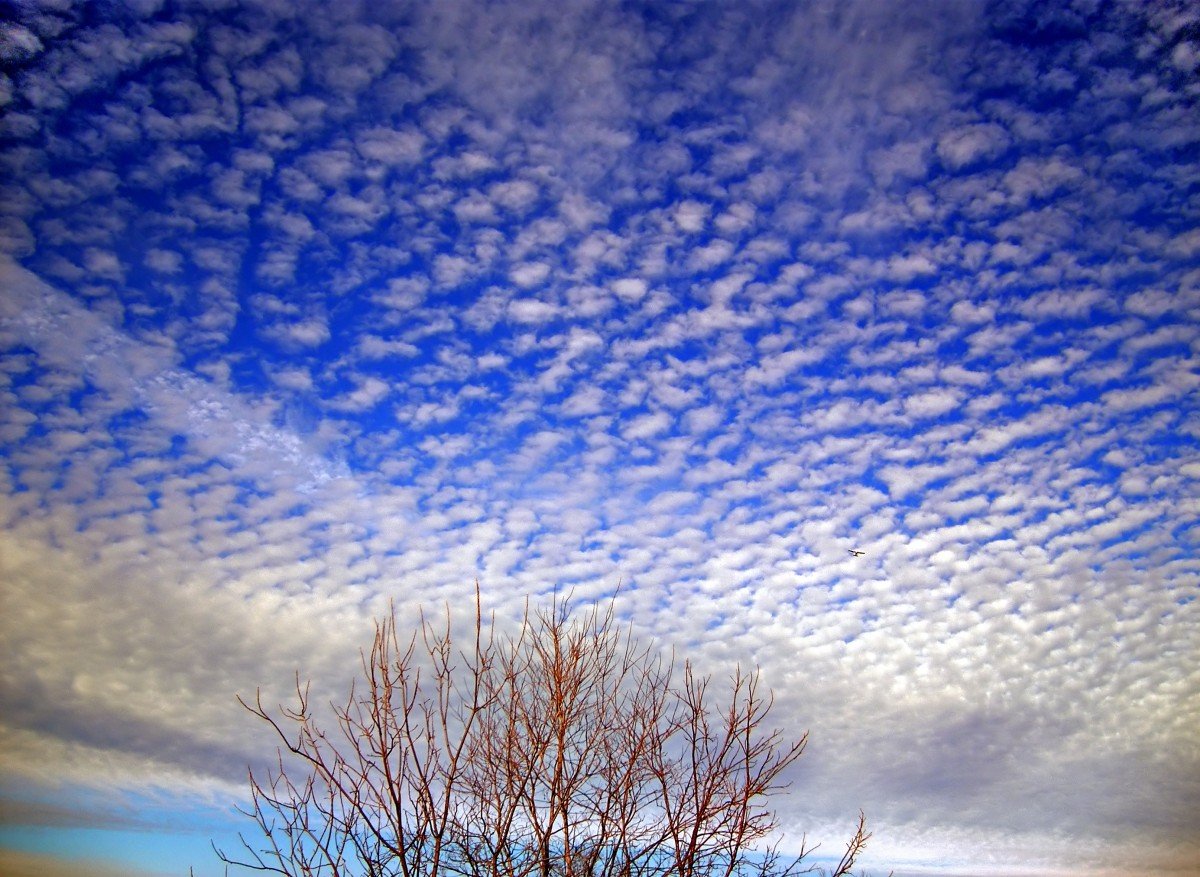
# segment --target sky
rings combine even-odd
[[[758,667],[775,695],[774,723],[811,741],[777,806],[785,838],[835,852],[863,810],[874,834],[863,863],[875,873],[957,875],[1200,874],[1200,6],[1190,2],[421,2],[6,0],[0,9],[0,863],[9,874],[220,874],[211,846],[255,827],[233,810],[248,800],[246,770],[274,749],[235,695],[285,700],[298,672],[329,698],[341,696],[382,611],[469,606],[476,585],[500,620],[562,592],[582,604],[611,598],[636,631],[723,679],[735,664]]]

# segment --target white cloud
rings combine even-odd
[[[917,253],[894,257],[887,262],[886,275],[891,280],[904,283],[909,282],[918,277],[925,276],[936,273],[937,265],[925,255]]]
[[[178,252],[161,249],[152,249],[147,252],[144,260],[146,265],[156,272],[169,275],[179,273],[182,266],[182,256]]]
[[[1141,290],[1127,297],[1124,302],[1125,308],[1131,312],[1140,316],[1157,317],[1174,310],[1181,304],[1178,298],[1163,290]]]
[[[536,186],[527,180],[513,180],[494,184],[488,189],[488,196],[491,201],[499,204],[509,210],[522,213],[528,210],[535,202],[538,196],[538,190]]]
[[[534,299],[521,299],[510,302],[508,309],[509,316],[516,322],[526,324],[540,324],[548,322],[556,318],[559,313],[558,307],[550,303]]]
[[[872,170],[880,185],[886,187],[898,179],[910,180],[923,178],[927,172],[929,147],[928,143],[919,141],[898,144],[877,152],[871,158]]]
[[[551,265],[545,262],[527,262],[514,267],[509,274],[515,284],[524,289],[529,289],[542,285],[549,277],[553,269]]]
[[[84,253],[84,269],[93,276],[117,282],[123,281],[125,272],[121,262],[114,253],[96,248],[88,248]]]
[[[705,226],[711,211],[709,205],[693,200],[686,200],[677,205],[672,214],[675,225],[682,231],[690,233],[700,232]]]
[[[657,436],[669,428],[671,424],[671,417],[665,412],[660,411],[643,414],[633,418],[622,430],[621,434],[627,441],[638,441],[648,439]]]
[[[962,404],[962,392],[950,389],[936,389],[919,393],[906,397],[903,401],[903,408],[906,415],[915,418],[935,418],[954,410]]]
[[[313,377],[307,368],[288,367],[273,371],[271,377],[274,382],[281,387],[296,391],[307,391],[313,388]]]
[[[466,197],[457,202],[452,210],[459,221],[465,223],[481,223],[485,224],[492,223],[498,219],[494,206],[482,193],[472,192]]]
[[[1157,406],[1174,399],[1186,391],[1184,388],[1167,382],[1162,382],[1142,387],[1112,390],[1104,394],[1102,402],[1117,411],[1123,412]]]
[[[979,123],[963,126],[944,133],[937,141],[936,149],[938,156],[946,166],[952,170],[961,170],[980,161],[995,158],[1009,146],[1010,138],[1004,128],[994,123]]]
[[[580,386],[562,404],[562,409],[565,414],[572,417],[590,416],[602,413],[605,409],[606,394],[601,388],[593,386]]]
[[[978,325],[992,322],[995,317],[995,308],[987,304],[978,304],[963,300],[955,303],[950,309],[949,318],[955,323],[961,325]]]
[[[752,387],[756,385],[776,386],[801,367],[821,361],[824,357],[825,351],[818,347],[802,347],[763,357],[759,365],[747,370],[745,377],[746,383]]]
[[[293,322],[278,321],[266,326],[262,329],[264,336],[288,349],[316,348],[329,341],[331,335],[327,321],[321,317],[314,316]]]
[[[343,411],[364,411],[373,408],[382,402],[392,392],[389,383],[373,376],[367,375],[356,379],[356,387],[348,393],[331,398],[331,408]]]
[[[1045,198],[1061,187],[1070,186],[1079,183],[1086,178],[1084,172],[1056,155],[1046,160],[1022,159],[1015,168],[1007,173],[1004,178],[1004,184],[1014,201],[1020,206],[1024,206],[1032,199]]]
[[[8,21],[0,25],[0,58],[7,64],[16,64],[25,62],[35,57],[44,50],[44,45],[37,35],[19,23]]]
[[[684,424],[689,431],[700,434],[709,433],[723,424],[725,420],[725,412],[715,406],[707,406],[687,411],[683,416]]]
[[[398,130],[380,127],[362,133],[356,143],[357,150],[366,159],[390,166],[410,165],[421,159],[427,139],[421,132],[413,130]]]
[[[648,290],[647,284],[642,278],[622,278],[612,282],[611,289],[618,297],[626,301],[634,302],[644,298]]]

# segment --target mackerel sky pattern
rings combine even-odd
[[[229,813],[245,796],[245,767],[271,755],[234,693],[286,698],[296,669],[334,697],[353,673],[373,618],[389,605],[467,607],[477,582],[502,623],[557,591],[583,603],[611,597],[637,630],[723,678],[735,663],[759,666],[776,695],[776,721],[813,741],[778,808],[793,846],[805,830],[830,853],[863,808],[875,833],[867,865],[884,873],[1200,873],[1200,557],[1200,8],[1190,2],[436,2],[7,2],[0,10],[0,862],[112,859],[123,873],[220,873],[206,841],[243,827]]]

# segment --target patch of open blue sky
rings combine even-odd
[[[863,806],[874,828],[873,867],[940,866],[965,872],[1171,868],[1196,861],[1200,783],[1197,639],[1200,327],[1200,14],[1188,2],[932,3],[381,3],[14,2],[0,19],[0,166],[0,570],[4,583],[0,766],[11,788],[27,787],[102,820],[95,796],[154,795],[167,833],[173,799],[210,801],[216,823],[244,793],[242,767],[265,753],[232,697],[260,685],[283,698],[296,667],[332,691],[351,674],[371,618],[388,604],[457,602],[478,580],[500,613],[517,612],[526,595],[573,588],[582,600],[613,593],[639,628],[720,673],[732,659],[763,666],[788,728],[812,730],[813,747],[782,810],[789,829],[833,844]],[[162,869],[216,866],[163,851]]]

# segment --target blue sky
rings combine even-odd
[[[15,1],[0,6],[0,643],[0,861],[45,873],[124,872],[218,874],[206,841],[243,827],[230,816],[269,741],[234,702],[236,692],[284,698],[297,668],[332,695],[350,678],[373,618],[388,605],[462,604],[478,582],[502,618],[558,588],[584,601],[612,596],[638,629],[721,675],[735,662],[762,667],[781,726],[812,737],[780,812],[787,837],[837,845],[863,807],[875,834],[866,865],[907,874],[1193,873],[1200,858],[1200,556],[1200,9],[1188,2],[372,3]]]

